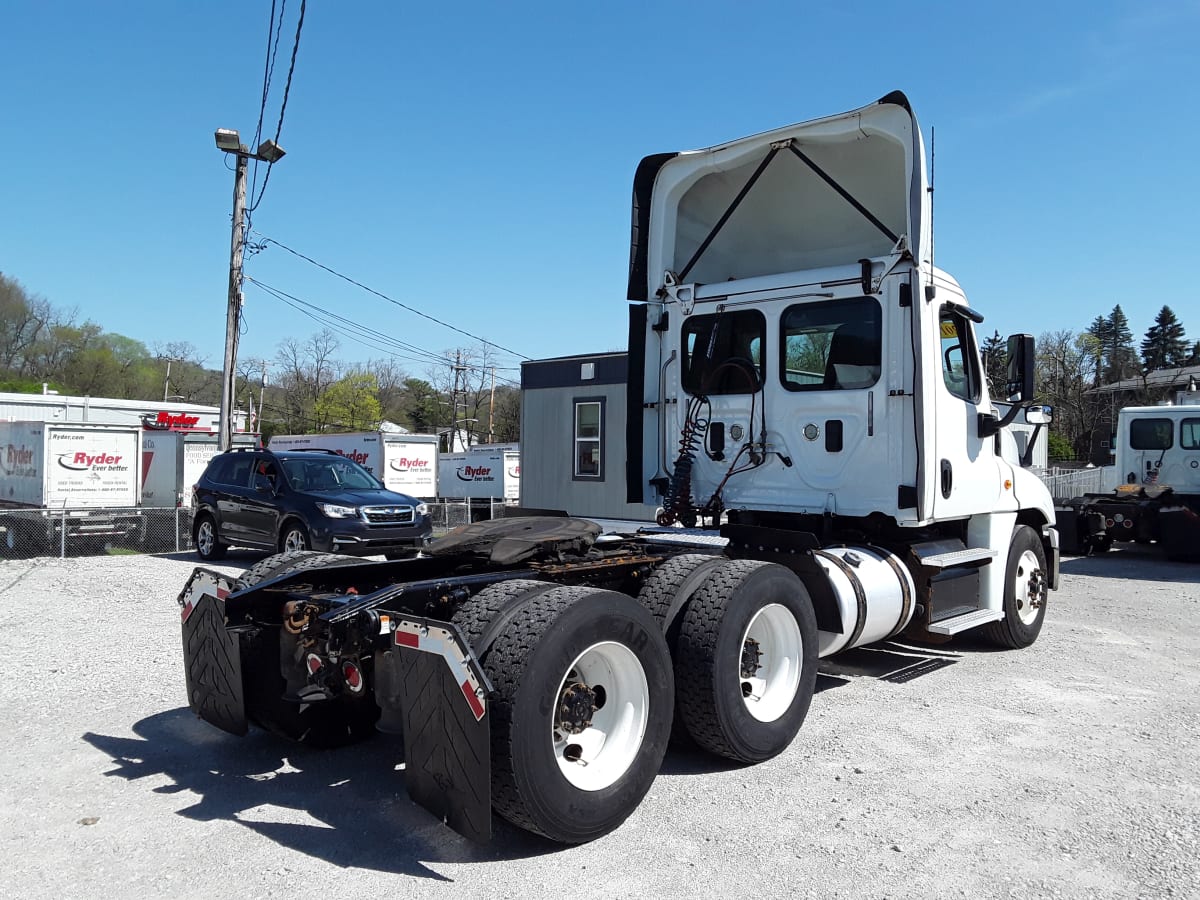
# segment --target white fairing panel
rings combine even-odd
[[[706,150],[681,153],[661,166],[655,179],[651,204],[647,267],[649,297],[661,286],[664,271],[672,271],[684,282],[705,284],[833,266],[890,254],[900,237],[918,260],[926,251],[929,218],[923,145],[917,124],[901,95],[891,102],[880,102],[851,112],[774,130]],[[774,146],[776,154],[730,217],[691,266],[692,258]],[[856,209],[830,181],[854,198],[876,221]]]

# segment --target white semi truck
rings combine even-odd
[[[306,435],[276,435],[270,439],[270,449],[282,450],[324,449],[333,451],[358,463],[382,481],[387,489],[419,499],[433,499],[438,493],[439,455],[437,436],[383,431],[345,433],[326,433]]]
[[[1126,407],[1119,412],[1114,442],[1115,468],[1120,482],[1115,492],[1091,493],[1069,500],[1056,511],[1064,551],[1081,554],[1106,552],[1118,542],[1157,543],[1172,561],[1200,561],[1200,403],[1187,393],[1182,395],[1191,401],[1177,406]]]
[[[906,98],[897,92],[861,109],[693,152],[647,156],[634,179],[627,484],[629,499],[664,507],[659,531],[606,535],[587,520],[534,516],[464,525],[409,562],[370,563],[324,555],[272,556],[237,580],[198,568],[180,594],[189,703],[201,717],[235,734],[252,722],[297,739],[339,744],[377,731],[402,732],[409,795],[460,832],[480,840],[490,836],[492,813],[561,843],[587,842],[617,827],[649,791],[673,732],[720,756],[749,764],[782,754],[797,735],[813,697],[818,658],[893,637],[939,642],[968,631],[1009,649],[1029,646],[1040,633],[1059,561],[1052,500],[1043,483],[1000,453],[1000,430],[1017,418],[1045,422],[1045,410],[1025,411],[1033,393],[1033,339],[1020,335],[1009,340],[1009,414],[998,416],[984,380],[975,328],[981,320],[954,279],[933,265],[928,186],[920,131]],[[700,534],[677,523],[708,525]]]
[[[143,514],[135,508],[141,503],[141,431],[140,427],[38,422],[0,422],[0,447],[3,453],[0,486],[0,553],[7,555],[42,555],[81,546],[90,547],[139,541],[144,528]]]

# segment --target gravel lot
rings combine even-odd
[[[1096,558],[1067,560],[1039,642],[1024,652],[997,652],[962,641],[934,649],[889,645],[827,660],[808,721],[789,751],[765,764],[747,769],[674,748],[644,804],[617,832],[588,846],[561,849],[498,822],[491,845],[471,845],[407,800],[398,771],[403,749],[385,739],[330,753],[302,750],[261,733],[235,739],[198,721],[185,706],[176,595],[195,562],[187,556],[31,560],[0,563],[0,721],[0,849],[0,895],[12,897],[177,896],[466,896],[939,897],[1200,897],[1200,567],[1169,563],[1139,547]],[[236,572],[259,557],[234,554],[224,569]]]

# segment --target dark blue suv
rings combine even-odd
[[[274,451],[263,449],[237,449],[214,456],[194,488],[193,539],[202,560],[218,560],[230,545],[283,551],[308,549],[356,555],[385,554],[390,560],[413,555],[431,540],[431,521],[427,505],[415,499],[386,489],[380,481],[355,462],[326,450]]]

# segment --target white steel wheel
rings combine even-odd
[[[796,695],[804,658],[803,643],[800,628],[792,612],[781,604],[768,604],[760,609],[751,620],[742,638],[741,670],[739,674],[741,693],[748,712],[760,722],[772,722],[780,718],[790,707]]]
[[[596,791],[610,787],[624,775],[637,756],[645,736],[650,704],[650,694],[645,672],[636,654],[624,644],[607,641],[590,646],[574,660],[559,685],[551,732],[554,755],[564,777],[579,790]]]
[[[1032,626],[1037,619],[1041,608],[1045,602],[1047,594],[1047,580],[1041,561],[1032,550],[1026,549],[1021,554],[1015,567],[1013,588],[1018,617],[1025,626]]]

